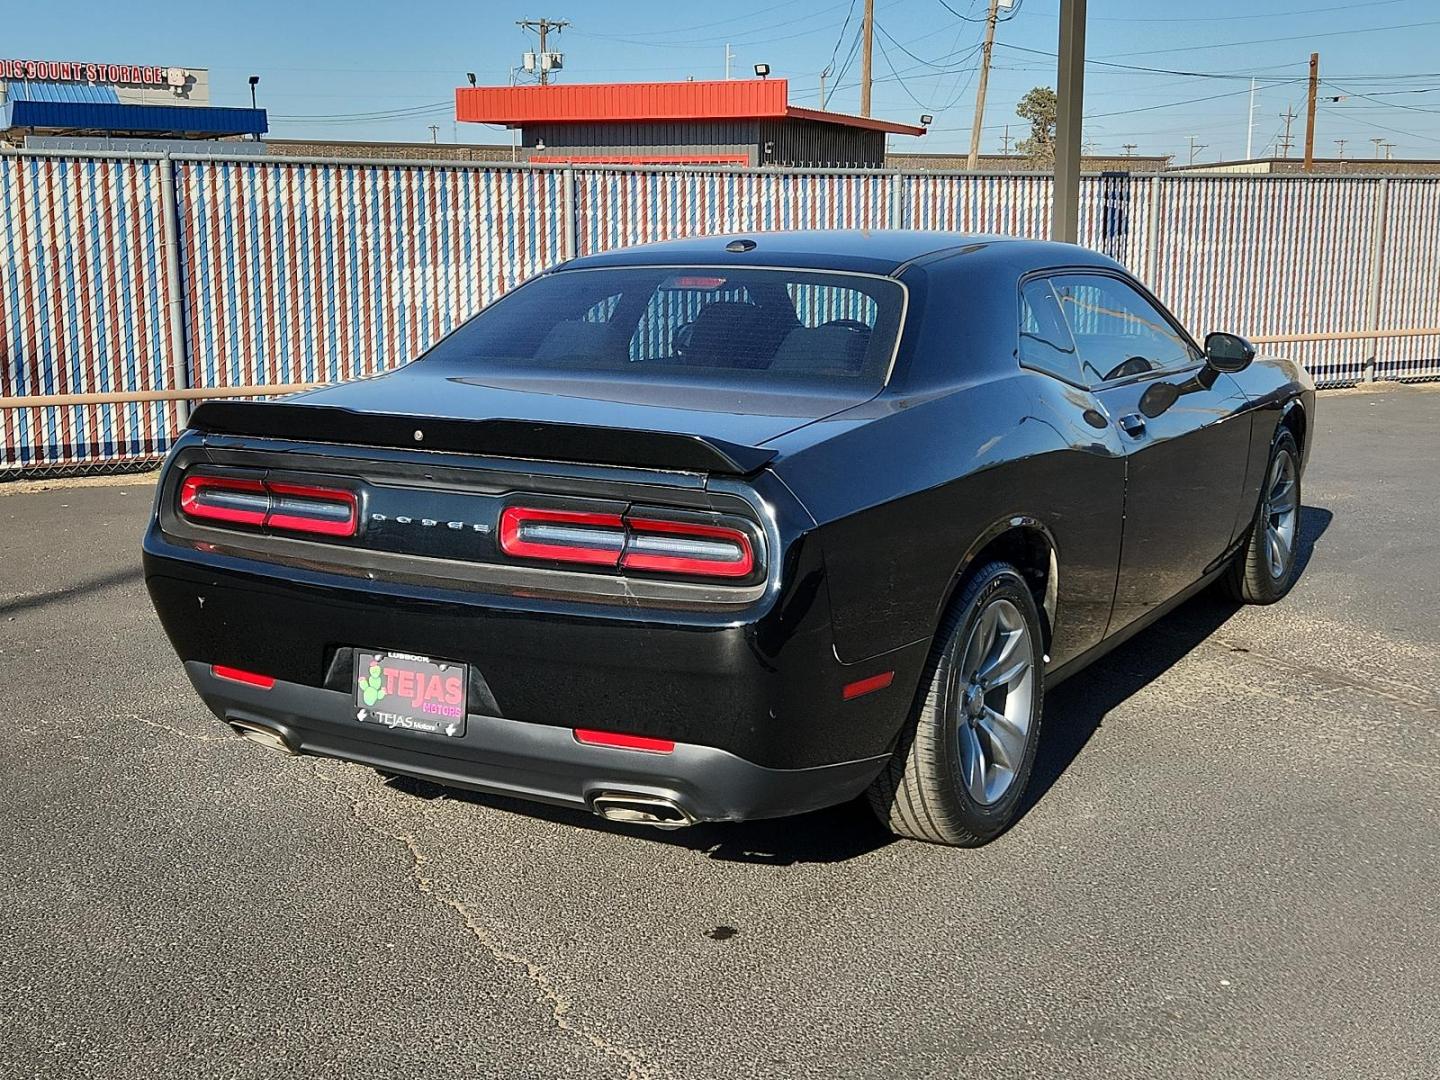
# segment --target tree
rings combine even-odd
[[[1035,168],[1049,169],[1054,166],[1056,121],[1058,104],[1056,92],[1049,87],[1037,86],[1025,94],[1017,104],[1016,114],[1031,123],[1031,136],[1017,142],[1017,151],[1028,159],[1030,165]]]

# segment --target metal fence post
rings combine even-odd
[[[576,177],[573,168],[566,167],[562,174],[562,206],[564,233],[564,258],[573,260],[578,254],[578,204],[576,194]]]
[[[1153,289],[1157,284],[1158,246],[1158,222],[1160,202],[1160,186],[1162,182],[1159,173],[1151,176],[1148,185],[1148,201],[1146,225],[1144,279]]]
[[[889,178],[887,197],[887,217],[888,227],[892,229],[904,229],[906,221],[906,189],[903,176],[897,172]]]
[[[1365,315],[1367,328],[1378,330],[1379,310],[1384,259],[1383,232],[1388,214],[1389,178],[1381,178],[1378,182],[1378,188],[1372,226],[1371,250],[1368,265],[1369,285]],[[1371,347],[1370,356],[1363,361],[1363,381],[1375,382],[1380,338],[1370,339]]]
[[[180,247],[180,228],[173,161],[168,153],[160,160],[162,221],[166,284],[168,300],[167,306],[168,340],[172,389],[180,390],[189,389],[191,384],[186,335]],[[192,402],[181,401],[176,404],[177,413],[182,423],[188,419]]]

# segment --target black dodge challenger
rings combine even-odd
[[[1289,590],[1316,394],[1305,371],[1222,332],[1197,345],[1158,300],[1112,259],[1069,245],[942,233],[797,232],[685,240],[579,258],[521,285],[397,371],[276,401],[201,404],[166,463],[143,549],[148,590],[166,630],[204,702],[239,733],[276,749],[344,758],[395,774],[583,808],[609,819],[662,826],[796,814],[866,795],[883,822],[902,835],[961,846],[989,841],[1017,817],[1041,733],[1043,692],[1214,581],[1246,602],[1273,602]]]

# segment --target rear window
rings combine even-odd
[[[565,271],[538,278],[510,293],[436,345],[425,358],[483,372],[595,375],[607,372],[698,379],[869,382],[879,385],[886,378],[894,353],[904,302],[903,289],[892,280],[857,275],[768,269],[656,268],[647,267]]]

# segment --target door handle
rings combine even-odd
[[[1119,427],[1126,435],[1137,439],[1145,433],[1146,429],[1145,419],[1139,413],[1122,416],[1117,422]]]

